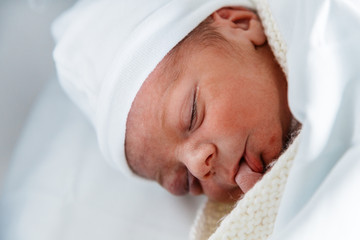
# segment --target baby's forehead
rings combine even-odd
[[[172,80],[176,75],[169,73],[174,73],[168,61],[165,61],[160,63],[148,77],[138,92],[134,100],[128,115],[126,130],[125,149],[127,160],[132,170],[142,176],[148,177],[144,171],[150,167],[146,164],[154,158],[159,158],[161,150],[158,146],[156,141],[162,131],[158,114],[160,108],[166,103],[163,103],[162,97],[171,84]]]

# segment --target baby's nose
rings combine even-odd
[[[201,180],[205,180],[210,176],[211,176],[214,171],[213,166],[214,159],[216,154],[216,148],[211,144],[205,144],[196,149],[195,149],[187,161],[187,166],[189,170],[197,179]]]

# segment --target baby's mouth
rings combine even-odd
[[[265,168],[264,166],[264,162],[259,158],[255,156],[250,153],[247,152],[245,148],[244,156],[243,154],[242,160],[244,159],[249,167],[250,167],[253,172],[260,173],[264,173]]]

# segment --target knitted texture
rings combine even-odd
[[[235,203],[222,203],[208,200],[199,210],[192,228],[190,239],[195,240],[203,240],[208,239],[219,226],[223,217],[229,214],[234,207]]]
[[[190,237],[193,240],[203,240],[207,239],[212,240],[264,240],[271,236],[283,192],[292,163],[297,151],[299,141],[297,137],[287,150],[282,154],[273,167],[252,189],[248,191],[245,195],[236,205],[231,212],[231,204],[217,203],[208,201],[198,214],[192,229]]]

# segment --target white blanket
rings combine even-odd
[[[360,239],[360,209],[359,205],[360,199],[360,69],[360,0],[269,0],[275,18],[288,46],[289,92],[290,107],[294,114],[303,124],[302,138],[298,153],[291,171],[278,216],[272,240],[319,239]]]

